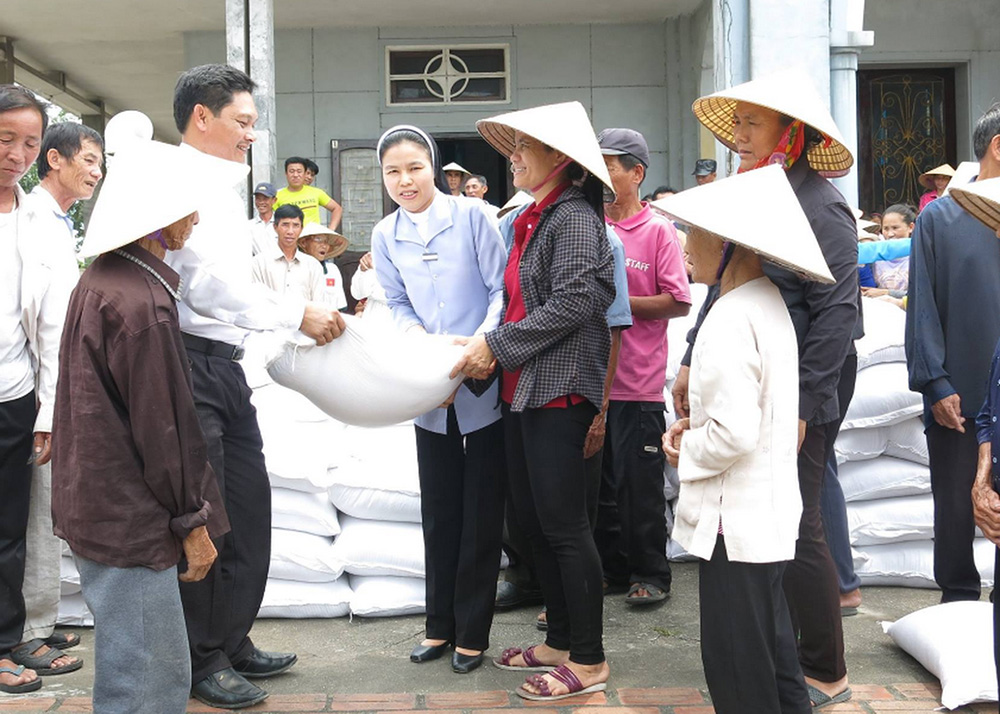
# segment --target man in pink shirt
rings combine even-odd
[[[660,445],[665,426],[663,394],[667,359],[667,325],[669,318],[688,314],[691,299],[682,250],[674,226],[639,200],[639,189],[650,161],[646,142],[641,134],[628,128],[605,129],[598,138],[616,192],[614,200],[605,203],[606,219],[624,243],[629,294],[634,326],[623,332],[617,372],[612,386],[607,421],[601,489],[595,538],[602,558],[605,580],[609,589],[627,589],[626,603],[634,605],[658,602],[666,598],[671,586],[671,570],[665,554],[667,535],[664,490],[664,456]]]

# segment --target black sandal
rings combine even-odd
[[[668,595],[666,591],[658,586],[647,583],[638,582],[633,584],[630,588],[625,598],[626,605],[648,605],[664,601]],[[645,590],[647,594],[641,596],[636,594],[640,590]]]
[[[15,663],[34,670],[40,676],[48,676],[68,673],[79,670],[83,665],[83,660],[75,657],[76,661],[62,666],[53,667],[53,662],[61,657],[66,656],[60,649],[50,647],[48,651],[43,654],[33,654],[46,645],[43,639],[33,639],[13,649],[10,654],[10,659]]]
[[[55,632],[44,640],[44,644],[50,647],[65,651],[80,644],[81,640],[80,636],[74,632],[69,632],[63,633]]]

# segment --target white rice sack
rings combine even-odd
[[[262,603],[258,614],[259,618],[290,618],[297,619],[342,617],[349,614],[351,597],[353,593],[345,577],[334,581],[318,583],[304,582],[294,582],[270,578],[267,581]]]
[[[333,538],[290,530],[272,529],[271,555],[269,573],[270,578],[303,582],[328,582],[336,580],[343,572],[343,565],[333,556]]]
[[[863,312],[865,336],[855,342],[858,359],[858,371],[877,364],[897,362],[905,364],[905,312],[894,305],[885,301],[869,298],[863,298]]]
[[[423,613],[425,609],[425,581],[421,578],[378,576],[364,576],[350,575],[350,581],[353,592],[350,605],[352,615],[364,617],[388,617]]]
[[[461,376],[450,379],[450,373],[465,348],[453,344],[450,338],[410,331],[405,333],[350,316],[344,316],[346,327],[344,334],[326,346],[286,344],[283,350],[268,366],[269,373],[276,382],[304,394],[327,414],[344,423],[362,426],[385,426],[414,418],[440,405],[462,382]]]
[[[893,425],[887,428],[885,454],[925,465],[929,465],[929,456],[922,414]]]
[[[273,333],[265,332],[251,331],[243,342],[244,356],[240,363],[245,375],[248,386],[255,390],[274,383],[267,371],[266,364],[271,355],[277,350],[279,338]]]
[[[856,546],[875,545],[897,542],[927,540],[933,538],[933,500],[930,494],[891,498],[872,501],[854,502],[847,505],[848,526],[851,544]]]
[[[888,427],[876,427],[875,428],[855,429],[847,431],[841,430],[835,442],[835,451],[838,464],[874,459],[885,453],[888,442]]]
[[[74,558],[71,556],[62,556],[60,559],[60,593],[63,597],[81,592],[80,577]]]
[[[331,468],[336,466],[342,455],[344,426],[331,419],[318,422],[300,422],[288,421],[286,415],[286,422],[280,426],[262,426],[263,450],[269,480],[272,486],[313,493],[324,493],[332,482]]]
[[[274,488],[271,492],[272,514],[272,528],[304,532],[322,536],[336,536],[341,532],[336,510],[324,493],[307,493],[281,488]]]
[[[906,363],[886,363],[874,365],[858,372],[854,396],[848,409],[842,428],[846,430],[895,424],[922,412],[922,399],[920,394],[909,389]]]
[[[85,602],[82,593],[78,593],[70,595],[64,596],[60,599],[56,625],[82,627],[94,627],[94,619]]]
[[[333,475],[334,482],[329,489],[329,498],[339,511],[360,519],[417,523],[421,521],[419,481],[414,430],[411,424],[379,428],[348,427],[345,431],[345,453],[340,466]]]
[[[860,547],[853,550],[855,570],[863,585],[880,586],[897,586],[937,589],[933,573],[933,540],[895,543]],[[995,546],[985,538],[976,538],[973,543],[975,561],[980,574],[983,587],[993,587]]]
[[[262,431],[271,426],[281,427],[291,422],[299,423],[306,422],[328,422],[332,419],[305,396],[294,390],[274,383],[254,390],[251,400],[257,411],[258,421],[261,426]]]
[[[998,700],[997,675],[994,662],[993,618],[992,605],[986,602],[952,602],[922,609],[912,613],[895,622],[882,622],[883,629],[898,646],[913,657],[940,680],[942,688],[941,703],[945,708],[954,709],[975,702],[994,702]]]
[[[381,575],[411,577],[425,577],[423,536],[420,524],[374,521],[343,516],[341,520],[342,531],[333,544],[333,556],[351,575]]]
[[[838,469],[838,477],[846,502],[867,501],[904,496],[912,496],[930,493],[930,471],[928,466],[910,461],[883,455],[874,459],[842,463]]]

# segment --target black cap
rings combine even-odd
[[[649,152],[647,144],[642,134],[634,130],[625,128],[609,128],[600,132],[597,138],[603,155],[630,155],[641,162],[647,169],[649,165]]]
[[[715,160],[711,159],[698,159],[695,164],[695,168],[692,175],[697,176],[704,176],[715,173],[717,169],[717,164]]]
[[[275,198],[277,191],[274,185],[268,182],[262,182],[257,184],[253,191],[254,195],[260,194],[270,198]]]

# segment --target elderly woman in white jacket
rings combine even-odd
[[[802,506],[797,476],[798,401],[798,352],[794,328],[778,288],[766,277],[761,266],[762,257],[821,282],[833,282],[817,242],[781,168],[770,166],[670,196],[652,205],[689,227],[686,251],[695,282],[720,285],[720,296],[703,324],[694,346],[689,386],[690,418],[677,421],[662,439],[670,463],[678,466],[681,484],[673,537],[700,560],[700,583],[702,655],[706,678],[717,714],[752,712],[810,713],[810,698],[799,663],[782,581],[785,562],[793,559]]]

